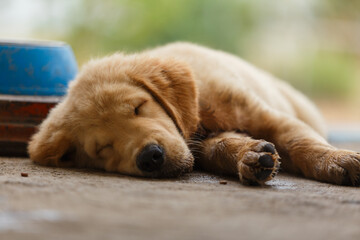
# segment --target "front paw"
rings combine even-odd
[[[279,169],[280,164],[279,160],[280,158],[273,144],[262,140],[258,140],[248,149],[239,154],[238,171],[240,180],[243,184],[252,185],[261,185],[275,177]]]

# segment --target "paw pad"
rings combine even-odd
[[[264,170],[263,170],[259,172],[255,173],[255,177],[259,180],[262,181],[266,179],[272,174],[273,170],[271,169],[266,169]]]
[[[265,145],[262,150],[264,152],[268,152],[272,154],[275,154],[276,152],[275,147],[271,144],[269,143]]]
[[[267,154],[265,155],[260,156],[259,160],[258,160],[261,166],[266,168],[270,168],[274,167],[274,163],[275,165],[273,158],[271,157],[272,156]],[[275,152],[274,153],[275,155]]]
[[[243,183],[254,183],[261,184],[267,181],[272,179],[277,173],[280,165],[279,161],[279,156],[273,144],[262,140],[256,140],[256,143],[245,152],[242,156],[240,161],[238,165],[239,169],[239,174],[240,178]]]

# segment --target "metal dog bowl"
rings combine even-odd
[[[27,143],[31,135],[36,131],[36,127],[47,115],[50,109],[57,103],[66,92],[68,82],[74,78],[77,72],[77,64],[74,55],[70,46],[63,42],[49,41],[22,41],[0,40],[0,155],[17,156],[22,156],[26,155],[26,151]]]

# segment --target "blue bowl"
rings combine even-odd
[[[62,42],[52,41],[8,41],[0,40],[0,94],[21,95],[59,96],[63,96],[66,92],[68,82],[74,78],[78,70],[75,57],[70,46]]]

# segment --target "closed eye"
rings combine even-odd
[[[148,100],[141,102],[139,105],[134,108],[134,113],[137,117],[140,113],[140,109],[147,101]]]
[[[108,145],[105,145],[97,149],[96,154],[98,156],[100,156],[103,151],[108,150],[112,150],[113,146],[110,144],[106,144]]]

